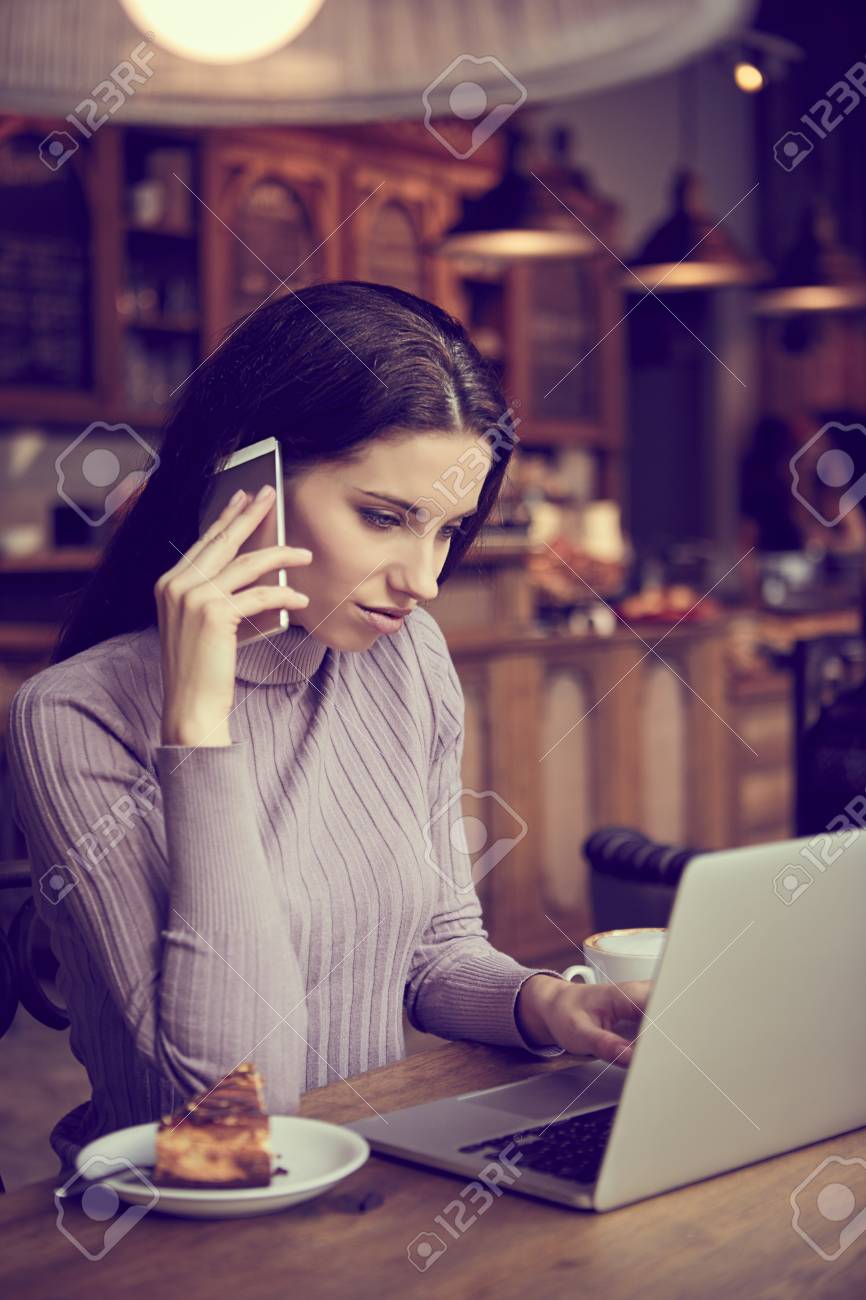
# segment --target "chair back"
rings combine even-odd
[[[592,833],[583,844],[583,851],[590,868],[590,886],[593,914],[593,925],[596,932],[612,929],[667,925],[681,875],[687,863],[698,850],[655,842],[640,831],[630,827],[611,826],[600,828]]]
[[[859,634],[839,634],[797,641],[793,649],[794,695],[795,826],[797,835],[819,833],[836,813],[841,813],[849,795],[859,792],[852,780],[850,792],[835,776],[831,783],[836,789],[826,791],[829,801],[816,788],[816,773],[829,769],[825,761],[831,757],[830,751],[838,741],[840,770],[847,772],[849,766],[840,750],[848,750],[847,725],[842,724],[840,696],[851,702],[854,698],[850,694],[863,685],[866,678],[866,643]],[[839,714],[838,734],[834,743],[834,713]]]
[[[0,890],[27,890],[28,896],[17,908],[6,932],[0,925],[0,1038],[12,1025],[19,1003],[39,1022],[50,1028],[61,1030],[68,1027],[69,1020],[64,1008],[52,1000],[46,988],[57,974],[57,963],[50,946],[48,930],[37,914],[32,894],[30,863],[25,859],[15,859],[0,862]]]

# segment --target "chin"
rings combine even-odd
[[[337,634],[328,638],[327,644],[336,650],[351,651],[365,650],[381,636],[375,629],[362,627],[356,629],[348,630],[341,634]]]
[[[355,651],[367,649],[381,634],[375,629],[366,626],[363,622],[345,617],[341,624],[336,613],[329,618],[324,620],[311,635],[333,650],[346,651]],[[307,608],[303,624],[298,618],[294,619],[295,624],[306,627],[307,622],[316,627],[316,619],[310,616]]]

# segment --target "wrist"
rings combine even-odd
[[[225,747],[231,745],[231,739],[227,717],[217,721],[192,722],[188,720],[176,721],[168,718],[163,721],[161,732],[161,744],[189,747]]]
[[[547,1012],[553,1000],[559,992],[565,981],[554,976],[541,973],[531,976],[521,985],[515,1005],[515,1018],[519,1029],[524,1038],[534,1047],[545,1047],[555,1045],[557,1041],[548,1026]]]

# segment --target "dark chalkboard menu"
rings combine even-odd
[[[72,155],[56,166],[48,154],[40,152],[41,134],[25,132],[0,142],[0,384],[51,388],[57,390],[85,390],[91,386],[93,365],[89,272],[90,226],[88,207],[80,176],[80,160]]]

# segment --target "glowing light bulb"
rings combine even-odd
[[[755,64],[748,61],[737,61],[734,70],[734,79],[738,88],[746,93],[754,93],[763,88],[765,79],[763,73]]]
[[[215,3],[211,0],[121,0],[122,5],[134,23],[156,43],[173,52],[195,61],[223,64],[246,61],[261,57],[285,45],[307,27],[322,6],[325,0],[245,0],[241,3]]]

